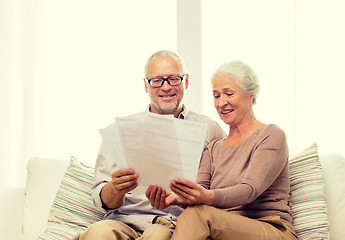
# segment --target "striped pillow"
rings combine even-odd
[[[44,240],[59,239],[63,240],[70,239],[80,231],[84,230],[91,224],[102,219],[104,214],[99,210],[96,209],[93,203],[90,192],[93,183],[94,169],[81,163],[76,158],[71,157],[69,166],[64,175],[58,190],[54,201],[50,210],[47,227],[45,231],[38,239]]]
[[[290,184],[292,195],[289,200],[292,204],[293,219],[294,219],[293,225],[300,240],[307,239],[329,239],[329,226],[327,214],[327,204],[323,181],[323,175],[315,142],[314,144],[289,160],[290,180]]]

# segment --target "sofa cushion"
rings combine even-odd
[[[328,213],[331,231],[331,239],[334,240],[340,239],[344,239],[345,233],[345,229],[344,225],[345,221],[345,158],[340,155],[331,154],[327,155],[321,155],[320,159],[323,170],[324,176],[325,189],[327,197],[328,205]]]
[[[49,210],[56,194],[59,185],[69,162],[65,160],[46,158],[33,158],[28,161],[27,168],[27,175],[25,191],[23,221],[23,240],[36,240],[39,235],[45,230],[49,213]]]
[[[290,198],[290,202],[292,203],[293,223],[295,230],[300,240],[307,239],[329,239],[329,225],[327,215],[327,204],[323,181],[323,174],[317,150],[317,146],[316,143],[311,146],[289,160],[290,180],[290,184],[292,195]]]
[[[90,192],[91,188],[93,184],[94,168],[83,164],[73,157],[71,157],[70,164],[63,177],[55,198],[50,210],[47,227],[45,231],[38,239],[50,240],[51,239],[71,239],[78,232],[84,230],[91,224],[102,219],[104,214],[95,208]]]

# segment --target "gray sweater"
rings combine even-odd
[[[288,202],[290,189],[288,163],[288,148],[285,133],[276,125],[266,125],[255,131],[249,138],[234,146],[228,147],[223,146],[223,140],[216,140],[212,142],[205,148],[200,165],[197,180],[197,182],[206,188],[214,190],[215,195],[212,205],[216,207],[248,217],[253,218],[276,215],[280,216],[282,221],[292,224],[292,219]]]

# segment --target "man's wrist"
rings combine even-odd
[[[119,207],[123,204],[124,196],[117,195],[110,182],[109,182],[101,189],[100,193],[100,197],[102,204],[102,208],[104,208],[106,210],[111,210],[115,209]]]

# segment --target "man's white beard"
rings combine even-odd
[[[164,114],[174,114],[176,112],[180,105],[180,101],[178,102],[173,103],[175,104],[165,104],[158,101],[154,104],[157,109],[159,113]]]

